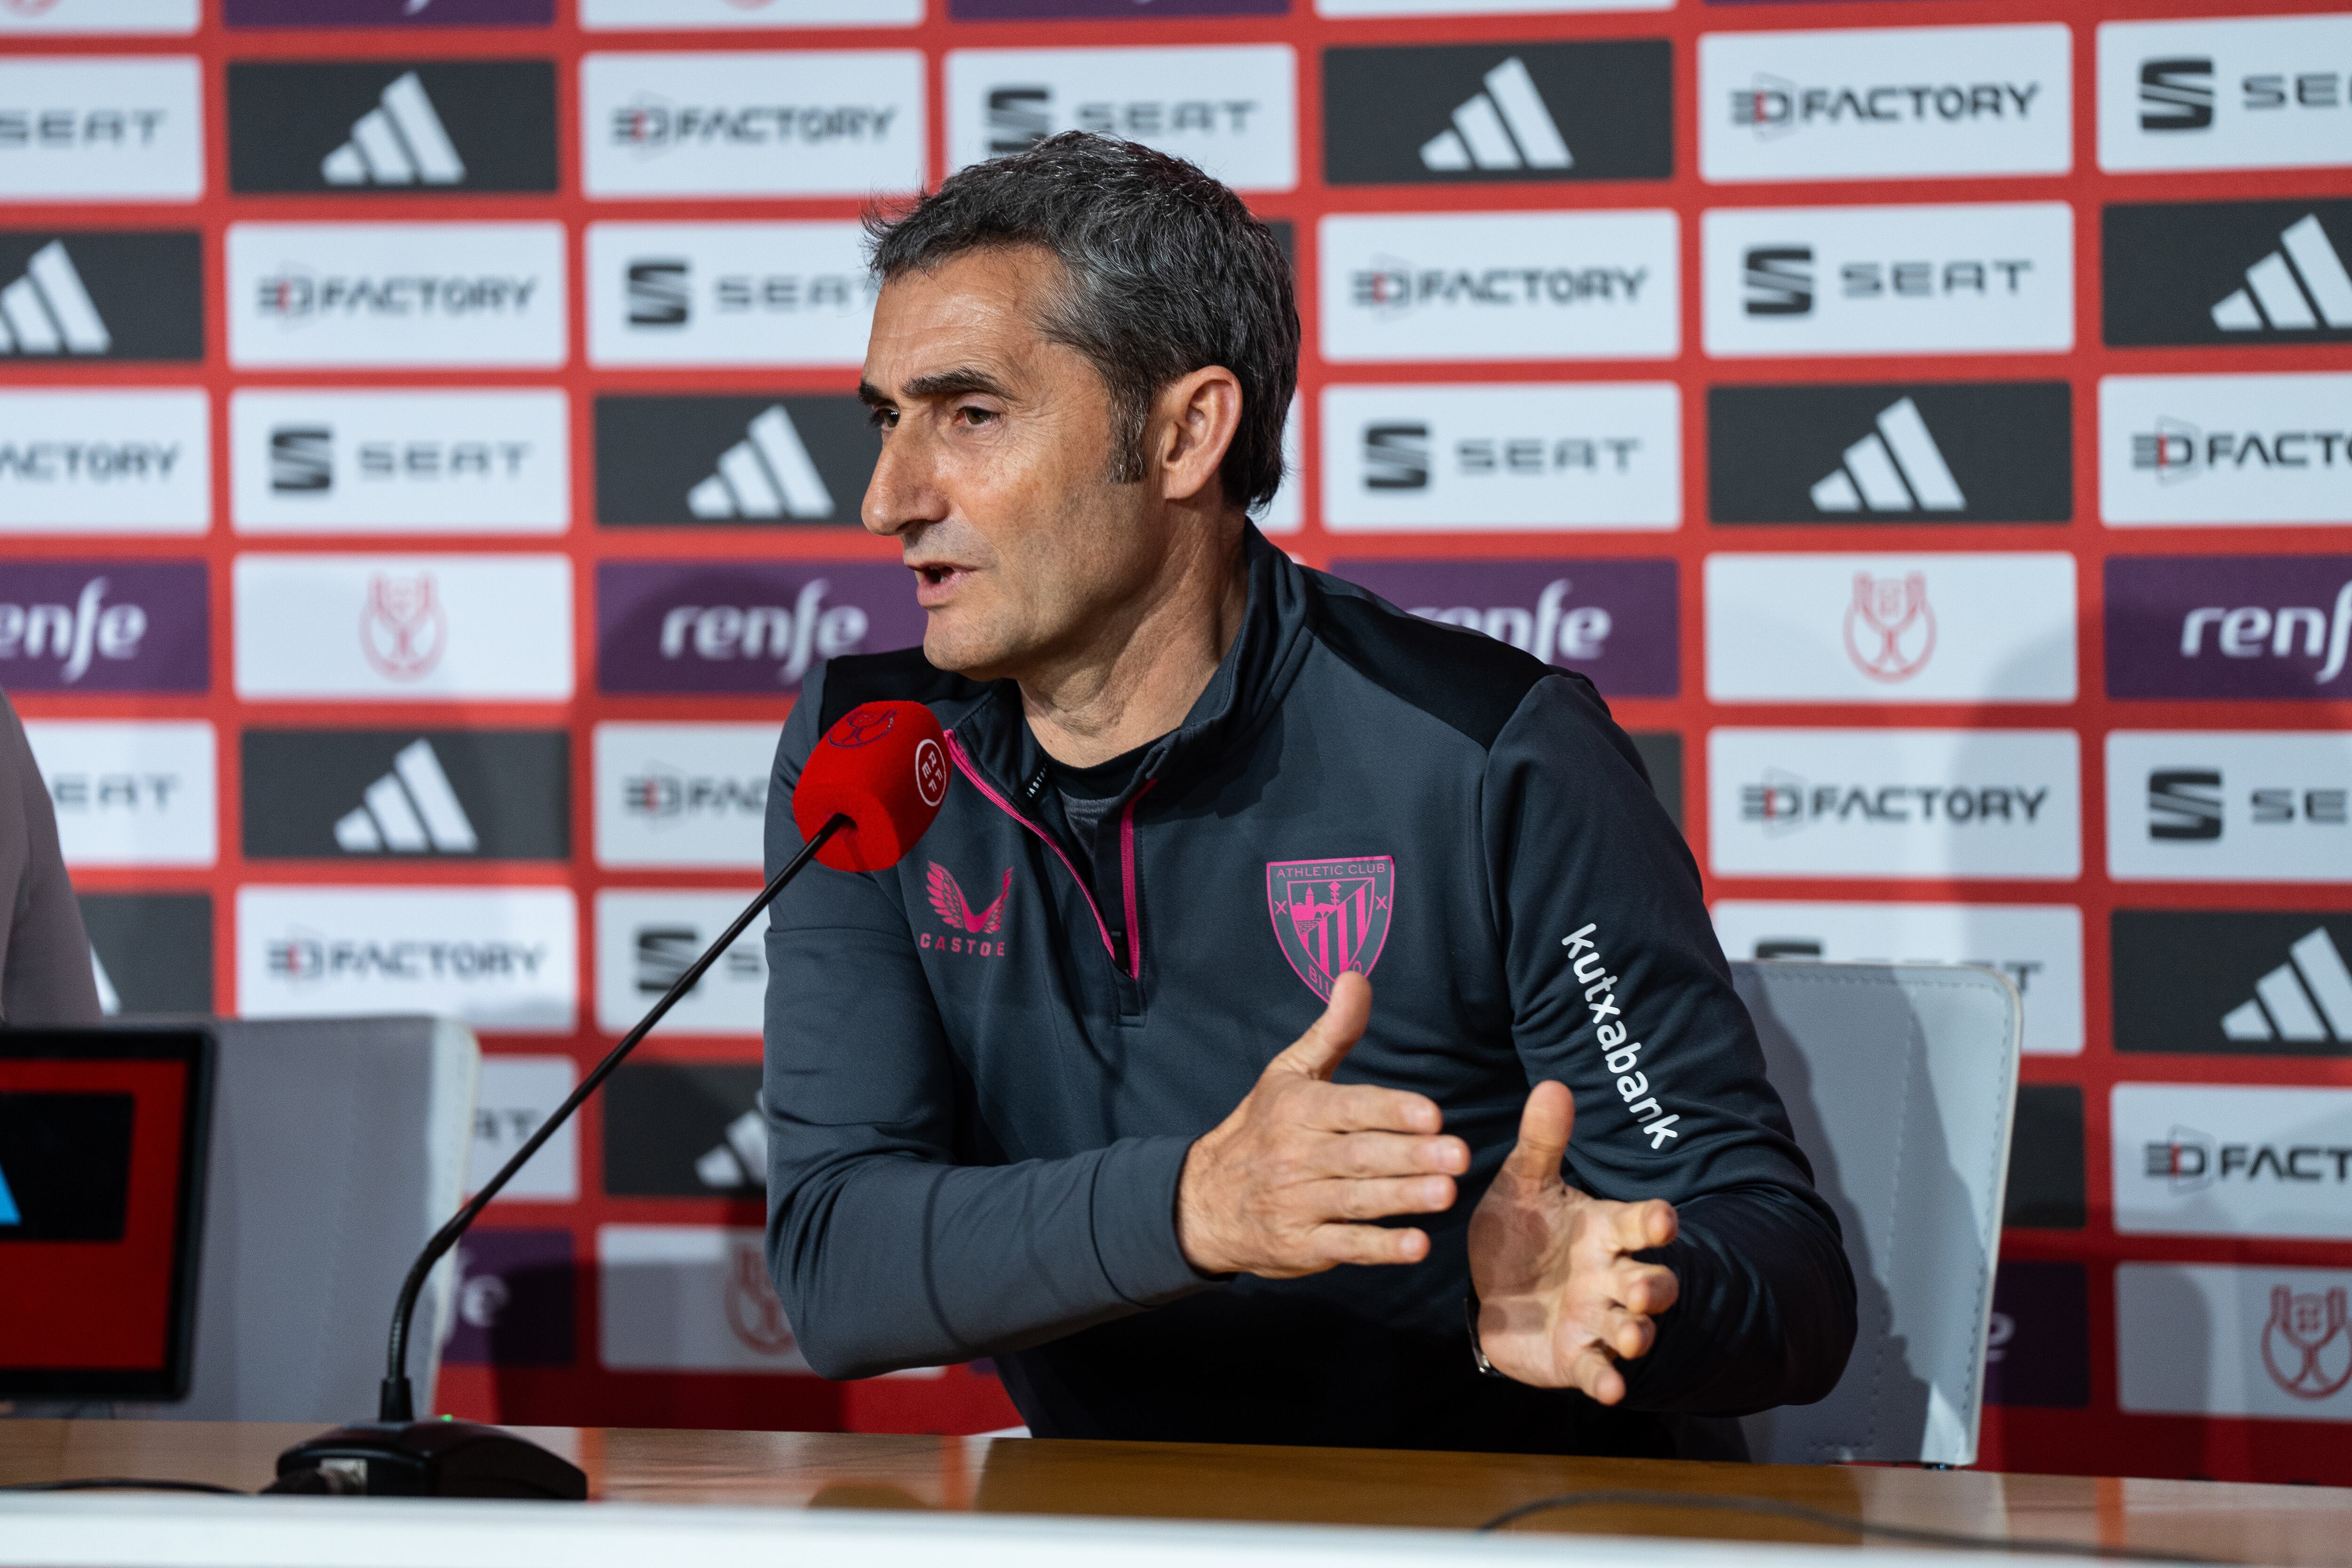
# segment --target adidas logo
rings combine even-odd
[[[1911,397],[1906,396],[1878,414],[1875,431],[1844,449],[1843,465],[1811,488],[1812,504],[1823,512],[1960,510],[1967,505],[1963,495]]]
[[[338,846],[352,854],[378,852],[470,854],[479,847],[475,830],[429,742],[420,738],[395,754],[394,770],[366,788],[362,805],[336,821],[333,833]]]
[[[1433,171],[1566,169],[1573,166],[1572,155],[1521,59],[1514,55],[1485,74],[1485,89],[1453,110],[1453,128],[1426,142],[1419,151],[1423,166]]]
[[[727,1125],[723,1141],[695,1160],[696,1177],[706,1186],[719,1190],[764,1185],[768,1162],[766,1135],[763,1119],[755,1106]]]
[[[2290,959],[2256,981],[2255,996],[2229,1012],[2221,1020],[2222,1033],[2231,1040],[2352,1043],[2352,973],[2325,927],[2316,927],[2290,946]]]
[[[2246,288],[2235,290],[2211,309],[2214,325],[2225,331],[2316,330],[2322,323],[2332,329],[2352,329],[2352,278],[2315,214],[2310,213],[2282,232],[2282,247],[2245,270]]]
[[[698,518],[765,517],[824,518],[834,515],[835,502],[783,406],[772,405],[749,422],[746,437],[728,448],[719,459],[716,473],[698,483],[688,493],[688,509]]]
[[[112,339],[61,242],[52,241],[30,256],[26,275],[0,289],[0,353],[102,354],[110,350]]]
[[[347,186],[373,184],[457,184],[465,179],[466,168],[415,71],[405,72],[382,91],[379,107],[362,116],[352,126],[351,140],[329,154],[321,163],[321,174],[330,184]]]

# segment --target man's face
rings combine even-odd
[[[1110,395],[1101,377],[1082,355],[1041,335],[1038,313],[1064,284],[1060,264],[1045,252],[1026,248],[969,252],[929,271],[906,273],[886,284],[879,296],[860,389],[883,432],[882,452],[865,498],[861,520],[871,532],[898,538],[929,618],[923,648],[932,665],[982,679],[1013,677],[1083,649],[1150,573],[1160,550],[1148,483],[1114,484]]]

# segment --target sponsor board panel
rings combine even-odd
[[[546,26],[554,20],[555,0],[223,0],[225,19],[230,27],[300,27],[341,28],[364,27]]]
[[[564,230],[556,223],[376,223],[309,224],[239,222],[226,228],[229,362],[235,368],[496,366],[542,368],[562,365],[567,357]]]
[[[2122,1083],[2111,1089],[2111,1140],[2115,1226],[2125,1234],[2291,1237],[2337,1240],[2352,1237],[2352,1088]]]
[[[2125,1263],[2116,1270],[2119,1408],[2127,1413],[2246,1416],[2308,1422],[2352,1422],[2352,1272],[2315,1268]]]
[[[2084,1100],[2082,1087],[2073,1084],[2021,1084],[2017,1090],[2004,1202],[2003,1225],[2012,1227],[2081,1231],[2086,1224]]]
[[[2107,205],[2102,209],[2104,340],[2111,346],[2231,345],[2253,348],[2352,342],[2352,274],[2346,266],[2347,246],[2352,246],[2352,199]]]
[[[195,32],[199,19],[199,0],[58,0],[52,4],[33,3],[0,5],[0,35],[184,35]]]
[[[1326,360],[1345,363],[1384,362],[1668,359],[1680,353],[1680,322],[1676,291],[1680,219],[1670,210],[1329,216],[1319,220],[1321,349]]]
[[[2352,882],[2352,735],[2331,730],[2308,731],[2110,731],[2105,742],[2109,873],[2118,880]]]
[[[191,57],[121,57],[0,58],[0,199],[36,201],[194,201],[204,193],[204,149],[200,63]]]
[[[451,1364],[524,1366],[568,1366],[574,1361],[577,1287],[572,1233],[565,1229],[476,1226],[456,1245],[457,1283],[454,1298],[454,1321],[441,1354]]]
[[[217,806],[215,732],[209,721],[37,720],[23,723],[24,732],[54,805],[60,849],[68,868],[126,866],[210,867],[217,860]]]
[[[720,891],[605,889],[595,896],[598,1026],[615,1036],[625,1033],[732,921],[757,889]],[[656,1031],[663,1034],[759,1037],[762,1026],[767,977],[764,958],[765,920],[755,921],[669,1013]]]
[[[2352,98],[2340,60],[2352,52],[2352,18],[2338,14],[2162,21],[2101,22],[2097,30],[2097,144],[2100,167],[2107,172],[2316,167],[2352,163]]]
[[[2065,174],[2072,168],[2071,33],[2055,23],[2026,26],[1739,31],[1702,35],[1698,45],[1702,175],[1711,183],[1832,179],[1879,179]]]
[[[1483,632],[1553,664],[1582,672],[1607,696],[1671,696],[1678,693],[1679,626],[1675,563],[1670,560],[1463,560],[1353,561],[1334,561],[1332,572],[1425,618]]]
[[[593,731],[596,863],[604,868],[701,868],[756,870],[761,868],[768,785],[781,734],[776,723],[599,723]]]
[[[2352,374],[2104,376],[2099,384],[2101,519],[2110,525],[2343,524],[2352,512],[2346,500],[2347,479],[2352,479]]]
[[[1905,554],[1711,553],[1705,563],[1708,696],[1717,702],[1810,700],[1841,702],[2071,702],[2076,695],[2075,563],[2072,553],[2052,552]]]
[[[1672,383],[1328,386],[1322,400],[1324,521],[1332,531],[1506,528],[1671,530],[1681,524],[1681,390]]]
[[[768,1276],[761,1228],[705,1226],[604,1225],[597,1228],[602,1363],[607,1370],[804,1373],[809,1371]]]
[[[562,730],[280,730],[247,728],[241,736],[243,849],[248,859],[355,858],[363,860],[439,858],[569,859],[570,734]]]
[[[89,942],[101,1007],[108,1016],[150,1014],[208,1014],[214,1011],[213,904],[209,893],[136,893],[83,892],[78,900]]]
[[[2299,1056],[2352,1056],[2352,914],[2337,912],[2117,909],[2111,915],[2111,963],[2115,1047],[2117,1051]]]
[[[241,1015],[253,1017],[336,1016],[423,1012],[454,1016],[481,1031],[567,1034],[576,1026],[578,964],[576,915],[572,892],[562,888],[278,887],[246,885],[236,894],[237,1004]]]
[[[608,692],[701,692],[773,696],[793,691],[815,662],[845,654],[886,651],[920,643],[926,617],[915,601],[910,575],[902,566],[864,563],[711,562],[602,562],[596,568],[598,689]]]
[[[1720,523],[1827,523],[2064,522],[2073,516],[2072,389],[2064,381],[2019,383],[1822,384],[1709,387],[1706,397],[1710,516]]]
[[[1053,134],[1074,129],[1130,140],[1191,161],[1239,192],[1287,192],[1297,185],[1297,53],[1289,45],[1163,46],[1145,48],[955,49],[946,54],[944,73],[950,170],[1025,149]]]
[[[250,533],[561,533],[569,524],[569,419],[566,395],[560,391],[373,391],[312,389],[279,393],[245,389],[230,397],[232,509],[237,531]]]
[[[1727,956],[1738,959],[1874,963],[1965,963],[1997,970],[2017,984],[2023,1007],[2022,1048],[2027,1055],[2080,1055],[2084,1040],[2083,921],[2074,905],[2044,905],[1717,900],[1711,907],[1715,928]]]
[[[1999,1264],[1987,1341],[1984,1398],[1986,1405],[2012,1407],[2086,1408],[2090,1402],[2087,1272],[2080,1262],[2011,1260]]]
[[[1702,215],[1705,350],[1716,357],[2059,353],[2074,347],[2073,212],[2063,202],[1972,205],[1713,209]]]
[[[588,357],[593,365],[716,365],[856,366],[863,362],[877,285],[864,263],[862,226],[852,220],[771,223],[670,224],[597,223],[587,226]]]
[[[1666,179],[1674,174],[1671,43],[1664,38],[1591,41],[1332,47],[1322,57],[1326,182],[1330,184]]]
[[[605,1190],[610,1196],[760,1198],[764,1194],[768,1164],[766,1131],[759,1102],[762,1069],[757,1062],[629,1065],[618,1070],[604,1090],[604,1161]]]
[[[231,190],[242,194],[440,195],[452,192],[551,193],[557,188],[554,67],[544,59],[464,60],[372,59],[362,61],[230,61],[226,74]]]
[[[923,54],[915,50],[797,52],[594,53],[581,63],[583,186],[592,198],[654,198],[856,195],[919,190],[924,184],[926,133]]]
[[[203,692],[210,688],[210,621],[206,568],[202,562],[95,560],[67,561],[18,559],[0,560],[0,685],[11,692]]]
[[[2112,556],[2105,568],[2105,664],[2108,693],[2116,698],[2339,700],[2352,693],[2347,654],[2352,654],[2352,555]]]
[[[2080,873],[2079,752],[2075,733],[2059,730],[1800,729],[1714,729],[1708,735],[1710,860],[1717,874],[1791,877],[2070,879]]]
[[[847,395],[600,395],[594,402],[596,508],[604,526],[857,525],[863,498],[880,451],[880,436],[862,401]]]
[[[94,361],[197,362],[205,356],[205,287],[202,237],[194,230],[49,230],[0,229],[0,362],[39,365]]]
[[[467,700],[562,700],[572,693],[572,565],[561,555],[366,556],[246,553],[234,563],[236,689],[245,700],[355,700],[383,701],[433,701]]]
[[[0,390],[0,533],[202,534],[211,521],[210,405],[199,389],[108,389],[43,387]]]
[[[925,0],[580,0],[579,23],[585,30],[742,30],[770,28],[849,26],[912,26],[923,19]]]
[[[496,1053],[481,1058],[466,1182],[467,1195],[477,1192],[521,1148],[575,1088],[578,1067],[569,1056]],[[578,1123],[576,1118],[559,1128],[492,1202],[573,1202],[579,1197]]]

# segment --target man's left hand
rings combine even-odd
[[[1627,1387],[1616,1363],[1645,1354],[1655,1340],[1655,1317],[1676,1300],[1679,1281],[1668,1268],[1634,1259],[1633,1253],[1666,1245],[1677,1233],[1676,1211],[1662,1199],[1632,1204],[1597,1199],[1565,1184],[1561,1165],[1574,1123],[1574,1100],[1564,1083],[1537,1084],[1524,1108],[1518,1142],[1475,1212],[1467,1233],[1471,1275],[1480,1303],[1478,1329],[1481,1348],[1495,1369],[1517,1381],[1540,1387],[1575,1387],[1604,1405],[1622,1401]]]

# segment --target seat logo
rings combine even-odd
[[[2142,62],[2139,74],[2140,128],[2143,132],[2165,133],[2210,129],[2214,119],[2213,61],[2210,57],[2151,58]]]
[[[1394,861],[1390,856],[1267,863],[1267,910],[1280,949],[1298,976],[1318,998],[1328,1001],[1338,975],[1349,970],[1369,975],[1380,957],[1390,928],[1393,900]]]
[[[1425,169],[1441,172],[1572,168],[1574,158],[1521,58],[1513,55],[1484,75],[1485,89],[1453,110],[1452,127],[1422,144],[1419,154]]]

